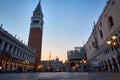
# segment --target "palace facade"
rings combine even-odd
[[[99,64],[99,67],[101,67],[101,69],[104,69],[111,72],[117,72],[119,71],[120,73],[120,0],[109,0],[106,5],[96,24],[95,23],[94,28],[86,44],[87,57],[88,59],[91,63],[96,62],[100,63]]]

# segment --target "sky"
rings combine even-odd
[[[83,46],[87,41],[92,31],[93,26],[93,22],[97,22],[97,21],[102,13],[103,10],[108,0],[42,0],[41,3],[43,13],[44,17],[43,41],[42,46],[42,60],[49,60],[49,52],[51,55],[51,59],[56,59],[54,58],[59,57],[60,60],[65,61],[67,58],[67,50],[73,50],[75,46],[76,47]],[[19,40],[23,40],[27,45],[28,41],[30,27],[31,19],[33,12],[37,5],[39,1],[40,0],[0,0],[0,24],[3,24],[3,28],[7,31],[14,36],[17,35],[17,37]]]

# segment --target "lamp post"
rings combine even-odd
[[[114,35],[110,37],[112,38],[109,40],[107,40],[106,44],[107,42],[107,46],[108,45],[115,48],[117,53],[118,64],[120,65],[120,54],[118,50],[118,49],[120,45],[118,41],[117,42],[118,36]]]
[[[79,62],[82,64],[86,64],[88,62],[84,59],[83,59]]]
[[[86,65],[84,65],[88,62],[84,59],[83,59],[79,62],[82,64],[83,70],[84,71],[86,71]]]
[[[28,60],[24,60],[26,61],[23,61],[23,63],[25,66],[24,65],[24,70],[25,72],[28,64],[29,66],[29,61]]]
[[[29,62],[30,61],[27,60],[23,61],[23,64],[29,64]]]
[[[117,40],[118,36],[113,35],[111,38],[112,39],[107,41],[107,45],[114,47],[116,50],[118,58],[119,58],[120,58],[120,55],[118,50],[119,46],[119,42]],[[119,59],[119,60],[120,60],[120,59]]]

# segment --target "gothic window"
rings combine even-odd
[[[112,16],[109,16],[108,19],[108,26],[111,27],[115,24],[114,23]]]
[[[115,1],[112,1],[112,5],[116,4],[115,3]]]
[[[94,42],[92,40],[92,47],[94,47]]]
[[[106,17],[107,15],[108,14],[103,15]]]
[[[96,45],[98,43],[97,40],[96,36],[94,39]]]
[[[102,22],[99,23],[100,27],[102,27]]]
[[[99,30],[100,36],[100,38],[103,38],[103,34],[102,30]]]

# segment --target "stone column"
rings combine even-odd
[[[115,68],[113,64],[112,63],[112,71],[113,73]]]
[[[105,71],[107,67],[107,72],[109,68],[108,69],[108,65],[106,61],[103,62],[104,67]]]
[[[7,70],[10,70],[11,62],[10,63],[8,60],[7,65],[8,63]]]
[[[8,66],[7,62],[8,63],[7,59],[5,62],[5,70],[7,70]]]
[[[119,73],[120,71],[120,64],[118,60],[118,58],[115,58],[118,68]]]
[[[108,61],[107,62],[108,70],[110,73],[110,66]]]
[[[120,66],[118,62],[117,64],[118,68],[118,72],[120,72]]]
[[[114,63],[111,59],[110,61],[112,66],[112,72],[114,72]]]
[[[4,59],[2,65],[3,69],[5,69],[6,61]]]

